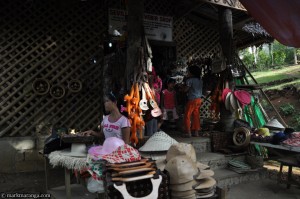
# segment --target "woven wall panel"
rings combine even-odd
[[[219,37],[218,33],[211,29],[203,26],[198,25],[185,18],[180,18],[174,22],[173,33],[173,37],[177,44],[177,57],[183,57],[187,58],[191,56],[194,58],[211,56],[218,51],[219,41]]]
[[[211,56],[218,51],[219,41],[219,35],[216,31],[206,27],[192,22],[184,17],[176,18],[178,17],[173,17],[173,39],[177,45],[177,57],[183,57],[188,58],[189,56],[198,57],[206,57]],[[149,0],[145,2],[145,13],[157,14],[158,15],[174,16],[174,10],[181,9],[175,6],[179,6],[183,2],[178,2],[167,0],[155,1],[157,0]]]
[[[102,67],[103,52],[100,46],[102,42],[102,36],[107,28],[107,21],[105,5],[100,1],[66,1],[62,2],[53,0],[25,1],[4,1],[0,0],[0,57],[0,136],[6,136],[33,135],[46,126],[64,126],[84,130],[96,127],[99,121],[102,97],[101,81],[103,72]],[[66,91],[65,97],[56,100],[48,93],[44,95],[37,95],[32,88],[32,82],[39,77],[46,80],[52,85],[61,85]],[[83,89],[77,93],[70,92],[67,83],[74,79],[81,80]]]
[[[76,1],[41,0],[35,1],[11,0],[0,0],[0,109],[0,136],[34,135],[49,126],[64,126],[81,130],[90,129],[98,124],[101,110],[102,93],[103,53],[100,47],[103,35],[107,30],[107,8],[125,9],[124,1],[106,1],[102,0]],[[184,18],[178,19],[174,18],[173,33],[174,40],[177,44],[177,57],[187,57],[192,55],[196,57],[209,56],[216,51],[218,35],[209,29],[199,26]],[[34,93],[31,84],[36,78],[42,78],[48,81],[52,85],[62,85],[66,90],[65,96],[61,99],[54,99],[49,93],[41,96]],[[160,15],[172,16],[175,4],[168,0],[156,1],[145,1],[145,12]],[[69,81],[77,79],[82,82],[82,90],[78,93],[69,92],[67,86]],[[124,57],[119,60],[115,60],[120,56],[112,56],[107,62],[110,68],[117,63],[124,63]]]

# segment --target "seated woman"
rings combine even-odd
[[[83,132],[84,135],[93,135],[97,137],[102,137],[104,134],[105,138],[105,139],[111,137],[116,137],[124,140],[125,143],[128,144],[130,143],[130,123],[128,119],[120,113],[120,112],[117,106],[117,99],[114,94],[111,92],[104,97],[104,103],[105,111],[110,113],[104,117],[102,123],[101,121],[101,125],[100,132],[96,132],[91,130]]]

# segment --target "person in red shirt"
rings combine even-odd
[[[176,110],[177,105],[176,94],[174,87],[175,88],[176,79],[169,78],[167,82],[167,88],[162,91],[161,100],[161,106],[163,113],[163,120],[167,120],[172,121],[177,120],[179,117],[177,113],[177,108]]]

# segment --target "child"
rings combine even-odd
[[[168,120],[173,121],[179,119],[176,108],[177,106],[176,93],[174,88],[175,86],[176,80],[171,78],[169,78],[167,82],[167,89],[165,89],[162,91],[161,100],[161,106],[163,113],[163,120]]]
[[[188,79],[186,80],[186,84],[183,88],[184,92],[188,92],[188,101],[185,109],[184,122],[185,132],[184,137],[190,137],[192,136],[191,131],[195,131],[194,132],[193,136],[197,137],[199,136],[200,126],[200,112],[201,103],[202,89],[203,83],[201,77],[201,70],[198,66],[194,65],[188,67]],[[191,119],[191,115],[192,117],[192,122]]]

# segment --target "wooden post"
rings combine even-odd
[[[227,60],[227,64],[232,64],[233,62],[234,49],[233,48],[233,28],[232,17],[232,13],[231,9],[227,8],[220,7],[219,10],[219,19],[220,39],[220,43],[222,48],[223,54],[226,58]]]
[[[128,31],[127,52],[126,75],[127,83],[127,89],[129,90],[130,85],[130,81],[133,77],[134,72],[137,72],[138,61],[139,55],[139,47],[141,46],[142,30],[144,11],[144,1],[142,0],[128,0],[128,12],[127,27]]]
[[[233,32],[232,13],[231,9],[222,7],[220,7],[219,10],[219,25],[220,43],[222,50],[223,54],[226,59],[227,68],[220,78],[224,81],[225,80],[229,81],[229,87],[231,88],[233,85],[233,80],[232,75],[230,69],[228,66],[233,64],[234,49],[233,46]],[[216,127],[219,131],[232,132],[233,130],[233,123],[235,118],[234,114],[230,111],[226,110],[224,105],[221,105],[220,112],[220,120]]]

